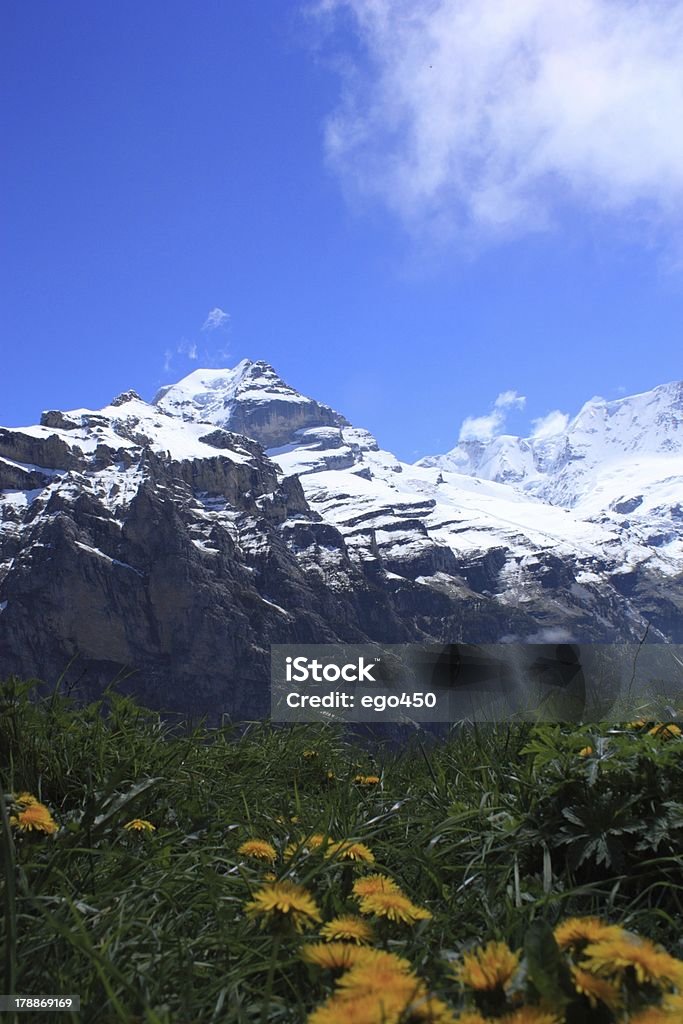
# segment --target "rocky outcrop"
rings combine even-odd
[[[294,403],[275,398],[267,403],[246,400],[239,403],[226,421],[226,425],[230,430],[244,434],[256,440],[266,448],[275,447],[289,443],[297,431],[319,426],[336,426],[347,422],[331,409],[312,400],[305,403]]]
[[[55,433],[47,436],[35,436],[23,433],[19,430],[0,428],[0,456],[23,464],[50,469],[63,469],[74,468],[82,462],[83,452],[69,444]]]

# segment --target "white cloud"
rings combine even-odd
[[[461,428],[459,436],[459,441],[470,440],[478,440],[485,441],[492,440],[500,431],[503,419],[499,412],[495,412],[488,415],[477,417],[467,417],[464,421]]]
[[[526,402],[526,397],[520,395],[514,390],[508,390],[498,395],[494,403],[495,409],[523,408]]]
[[[176,346],[175,349],[167,348],[164,352],[164,360],[163,369],[165,373],[169,373],[176,368],[174,361],[176,357],[183,357],[192,361],[196,361],[199,357],[198,347],[196,343],[183,338]]]
[[[490,413],[476,417],[468,417],[464,420],[460,430],[459,442],[469,440],[490,441],[502,432],[509,410],[515,408],[523,408],[526,398],[513,390],[508,390],[500,393],[495,400]]]
[[[202,331],[211,331],[227,327],[230,320],[230,315],[219,307],[215,307],[210,310],[202,327]]]
[[[569,415],[558,410],[553,410],[543,417],[532,420],[532,437],[536,439],[541,439],[550,437],[565,431],[569,421]]]
[[[548,226],[556,207],[568,198],[600,212],[626,210],[661,221],[683,211],[683,0],[321,0],[319,10],[350,12],[368,58],[354,63],[348,53],[340,67],[346,68],[342,100],[326,126],[326,149],[331,162],[351,189],[378,198],[415,226],[427,224],[450,231],[523,232]]]

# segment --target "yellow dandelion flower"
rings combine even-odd
[[[319,757],[319,752],[314,749],[305,749],[302,754],[304,759],[311,760]]]
[[[403,1012],[405,1004],[401,1005],[392,994],[374,993],[341,1000],[337,993],[325,1003],[315,1009],[308,1017],[307,1024],[399,1024],[400,1019],[405,1019]]]
[[[410,971],[398,970],[391,961],[369,962],[365,963],[361,961],[350,968],[338,981],[338,998],[353,998],[374,993],[386,994],[391,993],[401,1002],[401,1009],[405,1009],[408,1004],[426,993],[425,984]]]
[[[519,955],[512,952],[505,942],[490,941],[486,946],[477,948],[474,952],[464,954],[462,963],[453,968],[455,975],[461,984],[477,991],[490,991],[507,985],[519,967]]]
[[[289,843],[285,846],[284,853],[285,860],[291,859],[295,855],[304,851],[309,852],[317,850],[327,842],[332,843],[324,834],[315,833],[311,835]]]
[[[621,994],[617,988],[608,981],[578,967],[572,965],[572,974],[575,989],[578,993],[587,997],[592,1008],[596,1008],[598,1001],[602,1003],[615,1013],[620,1010],[622,1001]]]
[[[22,803],[17,814],[10,817],[10,825],[23,832],[39,831],[51,835],[58,831],[59,827],[46,806],[34,799],[30,804]]]
[[[355,881],[353,885],[353,892],[357,898],[362,898],[380,893],[389,892],[402,893],[400,887],[390,878],[381,874],[371,874]]]
[[[270,881],[276,881],[277,877],[273,872],[266,872],[263,876],[264,881],[272,882]]]
[[[679,1019],[683,1021],[683,993],[680,992],[675,994],[671,993],[666,993],[662,1000],[662,1007],[667,1010],[670,1014],[677,1013],[680,1015]]]
[[[140,832],[152,832],[156,830],[156,828],[149,820],[136,818],[128,822],[123,826],[124,830]]]
[[[326,778],[330,781],[333,781],[337,779],[337,777],[333,770],[328,770],[326,774]]]
[[[326,858],[335,858],[342,861],[353,861],[367,863],[375,863],[374,853],[364,844],[360,842],[350,842],[344,839],[343,841],[330,843],[327,848],[325,854]]]
[[[13,803],[21,807],[25,807],[38,804],[40,802],[30,793],[26,792],[22,792],[14,796]]]
[[[624,937],[626,933],[621,927],[607,924],[598,917],[580,917],[576,918],[569,918],[557,925],[554,930],[554,936],[558,946],[562,950],[572,947],[580,946],[584,944],[598,942],[608,939],[619,939]]]
[[[408,1019],[416,1024],[457,1024],[462,1018],[456,1018],[448,1005],[436,996],[430,993],[418,998],[408,1007]]]
[[[409,960],[394,953],[365,946],[356,947],[357,964],[368,966],[384,966],[398,973],[412,973],[412,965]]]
[[[326,969],[341,969],[346,970],[358,962],[358,955],[361,951],[357,945],[346,942],[335,941],[312,944],[306,944],[302,947],[300,955],[307,962]]]
[[[261,914],[264,918],[262,925],[269,921],[278,922],[289,921],[299,933],[305,927],[321,921],[319,910],[313,898],[305,888],[289,881],[267,883],[256,891],[253,899],[245,905],[246,913],[253,918]]]
[[[637,730],[643,728],[647,723],[646,719],[640,718],[633,721],[626,723],[625,728]]]
[[[373,914],[393,921],[412,925],[418,921],[430,919],[433,915],[427,910],[417,906],[402,892],[388,890],[361,897],[360,902],[360,911],[365,914]]]
[[[648,734],[666,740],[672,739],[681,735],[681,728],[677,725],[673,723],[668,724],[658,724],[648,730]]]
[[[578,757],[587,757],[593,754],[594,750],[592,746],[584,746],[578,753]]]
[[[273,864],[277,857],[277,852],[274,846],[268,842],[263,840],[255,839],[243,842],[237,849],[237,853],[250,858],[267,862]]]
[[[364,775],[360,774],[355,776],[353,781],[357,784],[361,785],[370,786],[376,785],[380,783],[380,777],[375,775]]]
[[[650,983],[663,987],[683,987],[683,963],[670,955],[649,940],[634,936],[628,936],[623,938],[597,942],[588,945],[584,951],[585,959],[581,967],[601,976],[616,976],[620,978],[626,970],[632,969],[639,984]]]
[[[654,1007],[649,1007],[628,1017],[630,1024],[675,1024],[675,1019],[682,1020],[676,1014],[675,1016],[664,1008]]]
[[[361,1020],[372,1024],[397,1024],[400,1020],[423,1024],[455,1024],[455,1018],[445,1003],[429,993],[423,981],[413,975],[379,972],[361,981],[361,969],[354,967],[341,978],[336,993],[326,1005],[327,1013],[308,1020],[335,1022],[348,1021],[358,1024]],[[344,986],[355,973],[357,984]]]
[[[341,941],[362,944],[371,942],[373,938],[373,932],[369,925],[359,917],[352,915],[347,915],[334,918],[324,925],[319,934],[328,941]]]
[[[513,1012],[500,1018],[497,1024],[561,1024],[564,1018],[560,1015],[537,1007],[522,1006]]]

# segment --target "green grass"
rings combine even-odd
[[[0,688],[0,783],[5,794],[29,791],[49,807],[61,829],[55,837],[6,827],[0,832],[3,992],[80,994],[85,1021],[206,1022],[300,1021],[331,992],[326,977],[300,961],[299,948],[308,935],[275,936],[246,915],[243,909],[268,869],[237,854],[237,847],[248,838],[268,839],[279,851],[274,873],[309,887],[325,919],[349,910],[350,868],[333,858],[300,852],[285,860],[284,847],[313,832],[365,842],[375,854],[377,868],[393,877],[414,902],[429,909],[434,917],[413,927],[380,927],[384,946],[409,958],[431,989],[457,1009],[461,997],[448,963],[469,947],[494,938],[521,948],[533,920],[553,925],[566,916],[598,914],[665,945],[677,957],[683,954],[680,922],[683,917],[683,739],[649,736],[646,728],[531,726],[459,727],[437,742],[362,745],[333,727],[254,724],[238,729],[175,731],[154,714],[115,694],[82,709],[61,698],[31,699],[31,685],[11,681]],[[122,826],[136,816],[153,822],[154,834],[130,834]],[[380,775],[379,785],[363,786],[353,780],[359,773]],[[578,756],[589,745],[595,753]]]

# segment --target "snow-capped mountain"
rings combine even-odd
[[[0,430],[0,663],[4,670],[55,680],[66,667],[86,692],[95,692],[119,673],[133,672],[131,688],[157,703],[262,714],[267,692],[270,643],[365,642],[638,641],[648,629],[648,639],[683,641],[683,543],[680,384],[614,403],[589,402],[561,436],[531,439],[500,438],[486,446],[472,444],[415,465],[403,463],[333,409],[293,390],[267,363],[244,360],[232,370],[199,370],[159,392],[152,404],[127,391],[104,409],[44,412],[39,426]]]
[[[674,468],[678,474],[683,466],[683,382],[672,382],[641,394],[609,402],[599,398],[589,400],[563,430],[525,438],[503,435],[488,441],[463,441],[445,455],[430,456],[419,461],[421,465],[439,467],[487,479],[511,483],[521,490],[538,495],[550,503],[572,508],[583,503],[608,476],[616,483],[613,497],[618,501],[616,482],[622,471],[627,479],[635,473],[644,477],[646,482],[662,478]]]
[[[253,438],[266,446],[282,443],[292,436],[292,432],[313,425],[348,426],[347,420],[328,407],[300,394],[284,382],[268,364],[244,359],[233,369],[198,369],[176,384],[162,388],[154,399],[154,404],[161,409],[185,420],[211,422]]]

